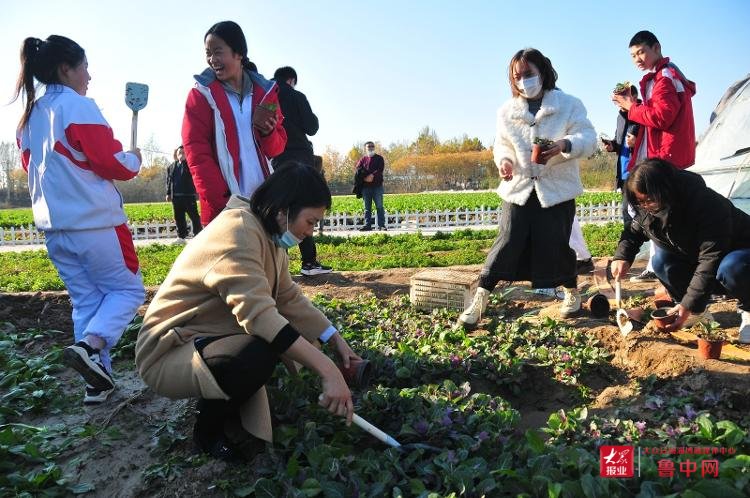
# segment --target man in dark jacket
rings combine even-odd
[[[174,215],[178,233],[178,238],[176,242],[184,244],[188,234],[188,230],[185,215],[190,217],[193,235],[197,235],[202,228],[196,202],[196,192],[182,144],[174,152],[173,157],[175,162],[167,167],[166,192],[166,200],[172,202]]]
[[[623,231],[612,265],[612,274],[618,281],[626,274],[642,243],[650,239],[657,247],[653,262],[655,274],[678,304],[672,310],[678,318],[666,329],[672,331],[689,325],[691,316],[703,313],[714,290],[738,299],[738,310],[741,315],[739,342],[750,343],[750,216],[738,209],[726,198],[706,186],[702,177],[691,172],[680,170],[662,159],[649,159],[642,162],[631,172],[625,185],[630,204],[635,211],[634,219]]]
[[[360,158],[355,168],[356,172],[363,176],[361,192],[364,204],[365,224],[359,231],[368,231],[372,230],[372,204],[374,200],[376,209],[378,230],[386,230],[385,215],[383,204],[383,197],[384,191],[383,186],[384,158],[375,152],[375,144],[371,141],[365,142],[365,151],[366,155]]]
[[[279,102],[284,119],[282,124],[287,133],[287,142],[284,151],[279,155],[272,159],[272,167],[277,168],[288,161],[292,161],[304,164],[316,169],[316,162],[312,144],[306,137],[316,135],[319,128],[319,122],[317,117],[313,112],[305,95],[295,89],[297,82],[297,72],[291,67],[286,66],[275,70],[274,79],[279,87]],[[317,261],[317,252],[314,240],[311,236],[304,239],[299,245],[302,263],[301,274],[308,276],[330,273],[333,268],[323,265]]]

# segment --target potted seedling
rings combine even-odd
[[[617,83],[613,91],[614,94],[618,94],[621,95],[627,93],[629,93],[632,85],[629,81],[626,81],[621,83]]]
[[[267,102],[258,104],[253,111],[253,122],[256,126],[260,126],[264,123],[270,118],[275,117],[278,106],[278,104],[274,103]]]
[[[546,138],[540,137],[535,137],[533,141],[531,156],[531,162],[542,165],[546,164],[547,159],[542,158],[541,154],[552,146],[554,143],[553,141]]]
[[[720,328],[719,323],[712,321],[704,320],[700,320],[693,325],[691,330],[698,338],[698,348],[700,356],[704,359],[719,359],[721,354],[721,350],[726,337],[725,333]]]

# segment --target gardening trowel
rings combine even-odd
[[[148,85],[140,83],[126,82],[125,99],[126,104],[133,112],[131,128],[131,142],[130,147],[132,151],[137,147],[137,126],[138,112],[146,106],[148,101]]]
[[[627,336],[633,329],[633,325],[627,312],[622,306],[621,295],[621,282],[617,279],[615,282],[615,297],[617,309],[616,316],[616,321],[622,335]]]

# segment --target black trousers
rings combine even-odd
[[[187,237],[188,231],[185,215],[187,214],[190,218],[193,232],[193,235],[197,235],[202,229],[200,218],[197,207],[196,197],[191,195],[173,195],[172,200],[173,207],[176,225],[177,225],[178,237],[183,238]]]
[[[541,206],[534,190],[524,206],[507,202],[503,204],[499,226],[499,233],[487,257],[484,267],[480,273],[480,287],[492,291],[500,280],[509,281],[530,281],[533,288],[543,288],[561,286],[572,288],[576,287],[576,255],[569,243],[575,211],[575,201],[571,200],[546,208]]]
[[[196,339],[195,345],[220,387],[231,398],[228,400],[200,399],[198,405],[199,414],[197,420],[198,430],[204,433],[219,433],[223,430],[224,420],[237,413],[241,405],[269,381],[279,360],[279,355],[265,340],[246,334],[238,334],[211,338]]]

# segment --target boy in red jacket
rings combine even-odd
[[[635,65],[641,70],[647,72],[639,83],[643,101],[639,104],[632,95],[613,94],[612,101],[620,108],[626,110],[628,121],[641,125],[628,166],[628,171],[632,172],[636,165],[646,159],[662,159],[683,170],[694,164],[696,140],[692,103],[691,99],[696,92],[695,83],[687,79],[677,66],[667,58],[662,56],[660,43],[654,34],[649,31],[640,31],[633,36],[629,44],[630,54]],[[648,281],[655,280],[655,274],[648,269],[631,280],[638,281]],[[648,264],[653,259],[653,245]]]

